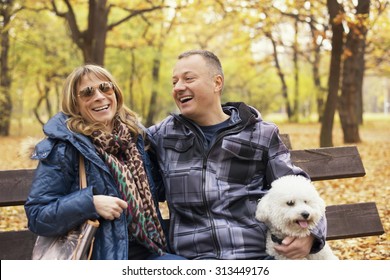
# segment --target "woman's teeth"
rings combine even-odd
[[[109,105],[107,105],[100,107],[92,109],[95,111],[100,111],[108,109]]]

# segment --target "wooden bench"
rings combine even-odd
[[[336,147],[332,148],[326,148],[299,150],[291,150],[291,154],[294,164],[300,167],[310,175],[313,181],[346,178],[357,177],[361,177],[365,175],[365,171],[358,151],[356,147]],[[362,203],[339,205],[333,205],[327,206],[326,211],[328,226],[327,239],[332,240],[348,238],[381,235],[384,231],[375,202]],[[27,169],[17,170],[0,171],[0,207],[23,205],[27,197],[33,177],[34,170]],[[30,259],[36,235],[27,230],[0,232],[0,260],[7,260],[12,259],[17,260]],[[281,135],[285,144],[291,149],[291,143],[288,135]]]

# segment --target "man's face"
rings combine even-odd
[[[216,80],[217,75],[212,75],[213,71],[206,63],[202,56],[198,55],[194,55],[178,60],[173,70],[172,82],[173,86],[172,95],[182,115],[196,122],[200,125],[210,125],[206,122],[212,118],[215,108],[220,108],[220,91],[219,84]]]

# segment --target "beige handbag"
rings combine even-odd
[[[98,220],[88,220],[77,228],[72,230],[66,236],[52,237],[38,236],[34,246],[32,257],[33,260],[83,260],[90,259],[92,254],[95,233],[100,225]],[[87,187],[84,158],[80,153],[79,163],[80,189]]]

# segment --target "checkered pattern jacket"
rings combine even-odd
[[[261,259],[265,257],[266,226],[254,218],[257,202],[267,191],[271,182],[280,177],[291,174],[307,176],[302,170],[292,164],[289,151],[280,139],[278,129],[274,124],[263,121],[259,112],[243,103],[229,103],[223,106],[223,110],[231,116],[228,127],[219,131],[208,146],[203,134],[197,125],[181,116],[173,114],[158,124],[149,128],[148,132],[157,155],[165,186],[166,199],[169,205],[170,217],[169,239],[172,249],[175,253],[190,259]],[[321,248],[324,241],[325,225],[323,222],[315,234],[319,241],[314,244]]]

